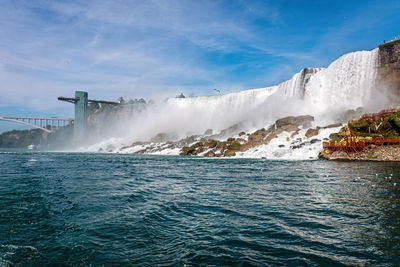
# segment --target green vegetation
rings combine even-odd
[[[350,123],[351,131],[357,136],[363,136],[378,137],[382,136],[387,137],[396,137],[400,136],[400,112],[399,112],[385,116],[376,118],[373,120],[367,120],[367,119],[356,122]]]
[[[369,159],[373,159],[375,157],[373,155],[369,155],[367,156]]]
[[[397,118],[400,118],[400,111],[397,112],[388,116],[390,120],[393,120]]]
[[[40,146],[41,149],[62,149],[71,144],[73,136],[73,125],[69,125],[58,129],[55,131],[49,134],[40,129],[20,130],[14,130],[2,133],[0,136],[0,147],[5,148],[25,148],[30,145]]]
[[[218,142],[215,140],[209,140],[209,141],[205,143],[205,147],[206,146],[210,148],[213,148],[217,146]]]
[[[43,149],[48,149],[53,150],[64,149],[70,147],[73,142],[73,125],[67,125],[69,126],[62,127],[51,133],[50,133],[44,141],[42,145]]]
[[[39,145],[41,143],[42,139],[43,130],[39,129],[33,129],[29,130],[14,130],[2,133],[0,136],[0,147],[7,148],[25,148],[31,144],[35,145]]]
[[[367,128],[369,127],[369,123],[365,120],[358,122],[353,122],[351,125],[352,128]]]
[[[194,149],[193,146],[188,147],[186,146],[182,148],[182,152],[185,156],[186,155],[193,153],[195,151],[195,147]]]
[[[233,142],[228,145],[228,149],[236,150],[240,148],[241,146],[239,143]]]
[[[97,103],[90,103],[88,106],[88,114],[89,116],[93,114],[99,109],[100,109],[100,105]]]
[[[393,45],[400,42],[400,39],[395,40],[391,41],[378,45],[380,46],[377,47],[381,48]]]
[[[381,134],[373,133],[367,133],[359,132],[355,132],[356,137],[357,136],[368,137],[366,136],[373,137],[381,137]]]

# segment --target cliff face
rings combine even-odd
[[[381,80],[386,87],[393,93],[393,95],[397,97],[396,102],[400,102],[400,40],[397,40],[379,45],[379,68],[378,72]]]

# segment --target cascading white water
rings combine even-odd
[[[306,114],[317,116],[327,111],[351,109],[365,106],[371,101],[376,85],[378,48],[371,51],[363,51],[346,54],[335,61],[327,68],[307,68],[296,74],[289,80],[271,87],[250,90],[218,96],[186,98],[182,99],[169,99],[164,111],[167,118],[176,118],[185,123],[179,127],[191,132],[200,133],[208,128],[217,129],[223,129],[239,122],[251,122],[256,126],[271,122],[283,116]]]
[[[335,61],[327,68],[313,75],[305,87],[305,100],[310,102],[318,111],[322,111],[328,108],[350,108],[365,107],[371,100],[373,93],[376,93],[377,83],[378,48],[371,51],[362,51],[346,54]]]
[[[135,141],[147,141],[160,132],[169,134],[173,139],[179,139],[192,134],[202,134],[205,130],[210,129],[217,131],[227,128],[238,123],[242,123],[243,130],[249,130],[264,127],[283,117],[291,115],[302,115],[306,114],[324,118],[324,123],[329,122],[330,117],[325,114],[331,114],[335,111],[343,111],[360,107],[364,107],[376,100],[377,88],[377,74],[378,48],[371,51],[363,51],[346,54],[335,61],[326,68],[307,68],[296,74],[289,80],[274,86],[217,96],[184,98],[173,98],[149,107],[147,111],[137,116],[133,116],[124,121],[123,134],[116,145],[127,145]]]

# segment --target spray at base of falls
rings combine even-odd
[[[177,147],[171,146],[171,142],[178,142],[190,136],[197,136],[197,141],[208,136],[204,134],[209,128],[215,133],[220,133],[234,125],[238,125],[238,131],[227,136],[218,136],[220,141],[236,135],[240,130],[249,134],[263,127],[268,128],[278,119],[288,116],[297,116],[306,114],[314,116],[313,127],[322,126],[336,122],[344,111],[361,107],[368,111],[373,111],[384,107],[387,102],[383,89],[379,87],[377,78],[378,56],[378,48],[371,51],[354,52],[344,55],[332,63],[326,68],[307,68],[296,74],[289,80],[274,86],[217,96],[182,98],[174,98],[158,102],[147,107],[145,111],[127,116],[121,123],[114,126],[112,131],[104,136],[102,140],[86,147],[82,151],[101,151],[127,153],[135,153],[139,152],[163,154],[179,154],[181,150]],[[294,141],[287,137],[293,133],[286,132],[280,133],[269,143],[256,148],[252,148],[247,151],[236,153],[235,157],[258,157],[286,159],[303,159],[316,158],[321,147],[321,141],[338,129],[330,128],[320,131],[315,138],[318,142],[304,144],[301,148],[291,149],[290,147]],[[303,135],[307,129],[302,129],[296,138],[307,140]],[[155,137],[162,133],[166,140],[153,141]],[[152,151],[148,146],[154,147]]]

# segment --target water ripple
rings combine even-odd
[[[249,266],[272,265],[357,265],[400,266],[400,185],[400,166],[393,163],[345,163],[318,161],[274,161],[247,159],[211,159],[179,157],[66,153],[8,153],[0,153],[0,266],[19,266],[32,265],[41,266],[64,265],[149,266],[244,265]]]

